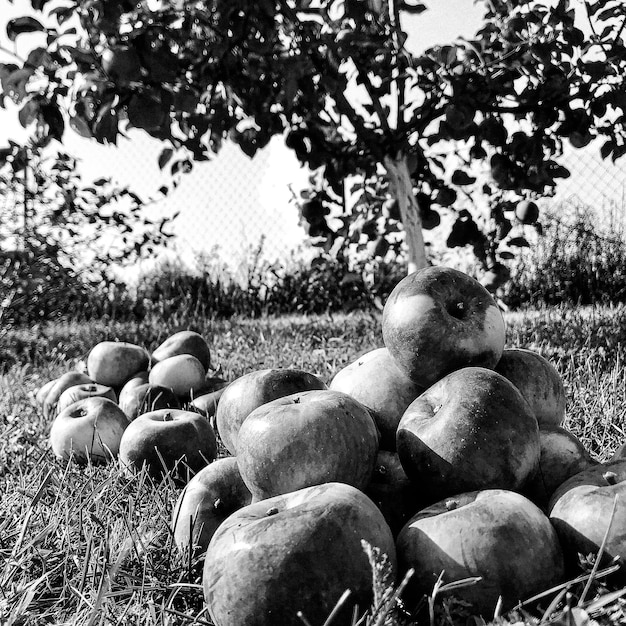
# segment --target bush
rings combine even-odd
[[[512,268],[511,279],[503,290],[502,300],[510,307],[550,305],[565,303],[577,305],[619,303],[626,302],[626,242],[622,225],[617,222],[613,214],[606,217],[604,226],[599,225],[598,213],[585,205],[566,208],[560,207],[557,213],[548,213],[544,222],[544,233],[529,250],[524,253]]]

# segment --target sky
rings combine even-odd
[[[266,235],[266,253],[269,258],[279,255],[303,240],[303,231],[298,222],[297,210],[290,204],[292,192],[306,185],[308,174],[285,147],[281,138],[276,138],[253,159],[249,159],[235,146],[229,145],[217,156],[207,163],[196,164],[192,173],[184,177],[174,192],[156,205],[159,215],[181,210],[174,227],[181,254],[189,254],[193,251],[209,251],[218,246],[221,251],[246,267],[246,247],[257,245],[261,234]],[[128,185],[145,198],[162,198],[157,191],[170,178],[158,169],[157,160],[162,144],[140,131],[133,132],[128,139],[121,139],[117,146],[103,146],[69,131],[64,138],[64,148],[80,158],[82,175],[86,181],[108,175],[123,185]],[[420,15],[406,18],[403,25],[409,36],[407,44],[411,50],[418,51],[438,43],[446,43],[460,36],[471,37],[480,26],[483,10],[482,2],[476,4],[471,0],[432,0],[426,3],[429,9]],[[12,51],[14,44],[6,39],[6,23],[10,18],[26,13],[31,3],[27,0],[0,0],[0,46]],[[0,110],[0,147],[9,137],[18,140],[26,133],[19,124],[15,110]],[[29,44],[26,34],[16,40],[27,49]],[[0,50],[0,62],[11,62],[11,57]]]

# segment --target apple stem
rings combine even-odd
[[[213,506],[216,510],[220,508],[222,504],[222,500],[219,498],[217,498],[214,502]]]
[[[617,476],[614,472],[610,471],[606,471],[603,475],[604,480],[610,485],[616,485],[618,481],[617,480]]]
[[[276,515],[279,511],[277,507],[272,507],[268,509],[266,513],[266,516],[269,516]]]
[[[445,506],[447,511],[451,511],[456,509],[457,507],[458,509],[458,503],[455,499],[450,499],[445,502]]]

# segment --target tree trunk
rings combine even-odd
[[[420,212],[412,187],[407,155],[400,153],[394,158],[389,156],[385,157],[384,163],[389,179],[391,195],[397,199],[401,218],[405,233],[405,238],[408,249],[408,274],[424,268],[428,265],[423,235]]]

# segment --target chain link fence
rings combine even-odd
[[[227,143],[219,155],[206,162],[196,163],[190,173],[182,175],[177,186],[173,187],[168,169],[160,170],[157,164],[162,145],[139,132],[116,147],[96,146],[87,141],[69,147],[75,153],[82,154],[82,165],[86,177],[109,175],[130,186],[143,196],[156,198],[149,210],[168,214],[179,213],[174,223],[173,255],[184,262],[193,263],[199,255],[219,261],[232,269],[245,268],[251,252],[262,246],[261,253],[266,260],[273,261],[298,256],[306,245],[306,234],[300,223],[297,209],[293,201],[294,193],[306,186],[308,175],[279,138],[251,160],[237,146]],[[605,233],[624,232],[626,181],[626,161],[619,161],[615,164],[601,159],[597,144],[582,150],[568,150],[562,160],[571,172],[571,176],[561,181],[554,196],[543,199],[540,204],[553,215],[566,212],[569,207],[583,206],[591,208],[597,216],[598,227]],[[164,185],[170,185],[170,192],[164,196],[157,190]]]

